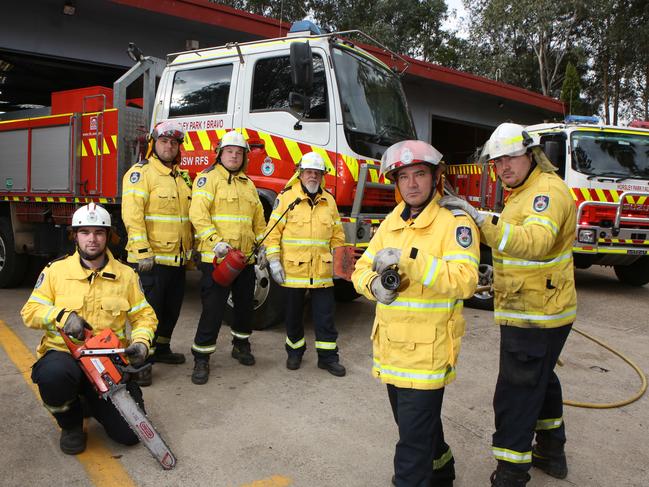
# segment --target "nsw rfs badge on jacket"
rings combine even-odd
[[[549,196],[545,195],[539,195],[534,198],[533,207],[533,209],[537,212],[541,212],[547,209],[549,205]]]
[[[463,247],[463,248],[467,248],[471,245],[473,240],[471,228],[467,226],[460,226],[456,228],[456,239],[459,245]]]

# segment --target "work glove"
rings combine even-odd
[[[397,297],[399,293],[387,289],[382,285],[380,276],[376,276],[372,281],[370,285],[370,288],[374,297],[381,303],[387,305],[391,304]]]
[[[272,277],[275,281],[277,283],[281,285],[285,282],[285,273],[280,261],[278,260],[273,260],[269,262],[270,270]]]
[[[213,247],[213,251],[215,254],[217,258],[223,258],[232,248],[232,246],[224,241],[220,241]]]
[[[386,269],[391,266],[398,264],[401,256],[401,249],[387,247],[378,251],[373,261],[372,266],[372,270],[380,274]]]
[[[155,262],[155,258],[153,257],[147,257],[149,258],[145,258],[138,261],[138,267],[137,269],[138,273],[143,273],[151,271],[153,267]]]
[[[256,255],[257,265],[258,265],[260,269],[264,269],[269,266],[269,262],[266,256],[266,250],[264,245],[261,245],[258,250]]]
[[[134,342],[125,349],[125,353],[129,359],[131,365],[136,366],[143,364],[146,359],[148,355],[148,347],[144,343],[138,342]]]
[[[467,213],[475,222],[478,227],[481,227],[485,220],[485,217],[481,214],[468,202],[462,198],[456,196],[450,195],[446,195],[440,199],[438,204],[443,207],[450,210],[455,209],[459,209]]]
[[[85,328],[91,329],[90,325],[80,316],[76,312],[72,311],[69,315],[64,325],[63,330],[67,335],[72,337],[78,340],[83,340],[85,336],[84,329]]]

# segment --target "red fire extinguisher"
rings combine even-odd
[[[232,283],[248,264],[251,259],[256,253],[263,242],[282,218],[300,202],[302,198],[298,198],[291,203],[277,221],[273,225],[260,241],[256,243],[250,255],[246,258],[245,254],[240,249],[230,249],[223,259],[219,263],[216,255],[213,261],[214,269],[212,273],[213,280],[222,287],[229,287]]]

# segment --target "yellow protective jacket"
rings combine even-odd
[[[49,350],[69,351],[59,332],[64,325],[70,313],[74,311],[90,324],[96,334],[107,328],[112,328],[124,345],[128,344],[125,331],[127,318],[131,326],[131,342],[141,342],[150,347],[158,322],[154,311],[145,298],[139,284],[139,279],[134,270],[115,259],[107,249],[108,262],[102,269],[95,271],[83,267],[78,253],[58,259],[47,265],[40,275],[28,300],[20,312],[25,325],[31,328],[43,329],[45,333],[37,350],[37,354],[39,358]]]
[[[494,316],[497,324],[521,327],[552,328],[573,323],[576,317],[576,297],[572,250],[575,235],[576,221],[575,204],[566,185],[556,174],[543,172],[536,167],[525,182],[519,187],[512,189],[499,219],[489,219],[481,227],[483,241],[492,248],[494,275]]]
[[[128,235],[127,249],[128,253],[128,261],[134,263],[144,258],[155,257],[155,263],[170,266],[182,266],[191,258],[192,244],[192,234],[189,219],[189,209],[191,197],[190,187],[178,170],[178,166],[174,165],[172,169],[165,166],[154,154],[149,159],[137,163],[126,172],[123,179],[122,204],[122,216]]]
[[[323,188],[312,201],[302,188],[300,181],[296,180],[291,186],[284,189],[278,196],[268,224],[268,230],[275,222],[279,222],[266,239],[266,249],[268,261],[280,259],[286,275],[284,286],[296,288],[320,288],[333,286],[333,263],[332,250],[345,244],[345,237],[336,203],[332,195]],[[288,206],[299,198],[300,202],[282,218],[280,218]]]
[[[371,300],[375,300],[370,287],[373,280],[380,277],[371,268],[377,252],[388,247],[401,249],[401,257],[398,266],[402,281],[402,287],[396,300],[388,305],[377,303],[375,319],[371,335],[374,356],[372,373],[385,383],[404,388],[423,389],[440,389],[455,379],[455,366],[460,349],[461,338],[465,332],[465,321],[462,314],[463,300],[473,295],[478,281],[479,247],[479,234],[472,219],[459,210],[450,211],[437,205],[438,194],[415,219],[410,219],[407,206],[403,201],[387,216],[370,242],[368,248],[357,262],[352,278],[356,290]]]
[[[195,230],[202,262],[212,263],[215,255],[212,249],[216,243],[223,241],[240,250],[247,256],[252,252],[255,242],[262,238],[265,226],[264,211],[255,186],[242,170],[232,175],[223,165],[217,163],[197,175],[193,185],[191,206],[189,212],[191,222]]]

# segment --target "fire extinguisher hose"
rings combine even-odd
[[[616,350],[603,341],[583,331],[573,327],[573,330],[588,339],[592,341],[614,354],[628,364],[636,373],[639,377],[641,382],[641,386],[635,394],[627,399],[616,402],[606,403],[600,403],[582,402],[570,400],[564,400],[562,404],[575,407],[598,409],[607,409],[621,407],[633,403],[642,397],[646,391],[647,387],[647,380],[646,376],[639,366],[623,353]],[[563,366],[562,362],[558,360],[558,365]]]

